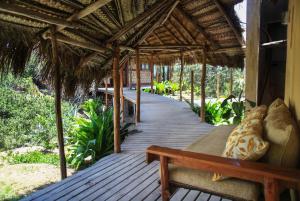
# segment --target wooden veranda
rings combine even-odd
[[[134,200],[138,201],[145,200],[150,201],[161,200],[161,194],[158,171],[159,165],[157,162],[147,166],[145,159],[145,149],[152,144],[164,146],[182,149],[191,143],[197,138],[207,134],[213,127],[206,123],[199,123],[199,119],[197,115],[191,111],[188,104],[161,96],[145,93],[141,93],[141,114],[144,120],[136,125],[138,132],[127,137],[122,146],[122,153],[110,155],[102,159],[92,166],[62,181],[34,193],[22,200],[94,200]],[[190,201],[223,201],[228,200],[212,195],[198,191],[183,189],[179,189],[173,196],[171,200],[175,201],[179,200]],[[124,94],[128,100],[135,101],[135,91],[124,90]]]

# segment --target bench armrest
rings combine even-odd
[[[280,182],[281,187],[286,187],[300,189],[300,171],[296,169],[292,169],[277,167],[269,164],[256,162],[247,161],[232,159],[221,157],[181,150],[163,147],[155,146],[150,146],[147,150],[147,156],[146,154],[147,162],[149,163],[155,160],[160,160],[164,157],[168,163],[183,167],[211,172],[216,172],[228,176],[242,179],[261,183],[266,185],[266,181],[272,180]]]

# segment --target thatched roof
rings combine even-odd
[[[44,79],[51,80],[54,72],[51,66],[51,45],[49,31],[49,27],[56,26],[56,36],[58,41],[60,66],[64,88],[67,95],[72,95],[79,86],[85,89],[89,88],[94,81],[99,82],[111,72],[112,54],[111,43],[117,40],[121,47],[121,63],[124,64],[129,58],[134,56],[133,48],[140,47],[142,55],[142,60],[146,61],[153,53],[154,63],[169,64],[174,63],[178,59],[179,51],[183,51],[186,63],[193,63],[201,61],[201,56],[204,46],[208,53],[209,63],[213,65],[225,65],[233,67],[242,67],[243,57],[241,30],[238,19],[234,13],[233,6],[242,0],[112,0],[0,0],[0,69],[3,73],[11,70],[17,74],[22,72],[32,53],[34,53],[43,63],[41,74]]]

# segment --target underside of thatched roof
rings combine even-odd
[[[63,85],[67,95],[72,95],[78,87],[88,90],[93,82],[99,82],[111,72],[112,56],[112,43],[117,43],[121,49],[121,64],[125,63],[128,59],[134,57],[136,48],[140,49],[142,61],[147,62],[150,57],[154,58],[154,63],[170,65],[177,61],[181,51],[187,64],[201,62],[201,56],[204,50],[208,52],[208,64],[235,67],[242,67],[244,54],[242,49],[243,43],[239,21],[234,12],[233,6],[242,0],[99,0],[0,0],[0,70],[4,73],[12,70],[15,74],[22,73],[32,53],[42,61],[41,77],[47,80],[52,80],[54,71],[51,65],[51,36],[48,28],[55,26],[56,32],[56,37],[59,45],[58,52]]]

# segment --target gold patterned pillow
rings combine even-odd
[[[226,145],[222,155],[224,157],[243,160],[248,160],[255,161],[259,159],[264,156],[267,151],[269,147],[269,143],[262,139],[263,127],[263,120],[259,117],[257,118],[251,119],[247,121],[244,121],[234,129],[227,139]],[[221,175],[222,174],[215,173],[212,179],[214,181],[219,181],[228,178]]]
[[[268,109],[266,105],[260,105],[262,106],[258,106],[253,108],[246,114],[246,118],[242,121],[247,121],[251,119],[261,119],[263,120],[267,114],[267,109]]]

